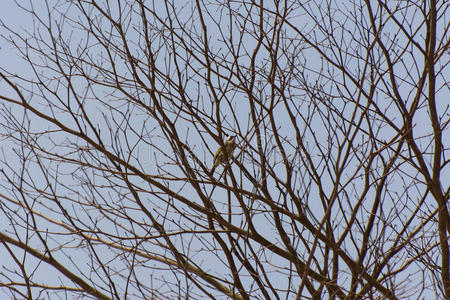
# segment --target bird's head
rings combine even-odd
[[[227,144],[234,144],[236,139],[236,136],[228,136],[225,142]]]

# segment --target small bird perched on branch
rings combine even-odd
[[[219,148],[214,156],[214,160],[212,168],[210,172],[211,176],[214,172],[214,171],[219,164],[227,162],[231,157],[234,150],[236,146],[236,136],[228,136],[223,145],[219,147]]]

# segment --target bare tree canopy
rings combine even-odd
[[[412,299],[450,298],[449,257],[450,139],[450,49],[450,1],[180,1],[32,0],[15,2],[27,17],[22,27],[1,20],[1,52],[12,51],[21,62],[12,67],[0,59],[0,219],[2,226],[0,234],[0,294],[15,299]],[[225,144],[227,136],[235,137],[235,148]]]

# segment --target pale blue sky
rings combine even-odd
[[[12,0],[7,0],[2,3],[2,8],[0,11],[0,19],[9,26],[15,28],[25,28],[31,30],[33,25],[28,16],[16,7]],[[10,46],[0,43],[1,47],[0,52],[0,67],[4,68],[12,72],[22,73],[28,71],[28,67],[21,62],[16,56]],[[444,87],[439,94],[440,103],[444,108],[448,103],[448,99],[450,99],[450,92],[447,84],[447,88]],[[449,185],[450,185],[450,168],[447,167],[446,172],[447,176],[443,176],[443,183]],[[200,139],[198,139],[198,148],[194,149],[194,151],[199,151],[199,157],[201,152],[206,151],[206,145],[202,145]],[[320,61],[308,57],[311,68],[316,67],[320,65]],[[418,125],[416,134],[420,137],[421,123],[420,115],[415,121]],[[443,141],[447,141],[447,147],[450,140],[450,133],[448,130],[443,133],[444,137]],[[324,140],[326,140],[325,136],[327,132],[318,130],[317,135]],[[151,159],[145,162],[145,156],[141,162],[148,164],[145,166],[150,168],[151,164]],[[0,218],[1,226],[5,226],[7,222],[4,218]],[[0,35],[6,35],[10,34],[5,32],[0,27]],[[51,268],[45,271],[49,272],[47,277],[52,278]],[[211,142],[210,148],[212,149],[216,148],[215,142]],[[244,117],[241,125],[244,129],[246,125]],[[185,128],[185,133],[187,133],[195,128]],[[211,157],[205,156],[206,163],[211,160]],[[200,91],[192,91],[193,96]],[[0,81],[0,90],[4,84]],[[237,97],[243,97],[245,96],[237,94]],[[241,111],[243,117],[246,113]],[[280,124],[282,124],[282,118],[280,118]],[[237,125],[235,124],[231,124],[230,127]],[[448,78],[444,78],[442,80],[448,80]],[[423,126],[424,128],[428,126]]]

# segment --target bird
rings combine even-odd
[[[236,146],[236,136],[228,136],[224,143],[219,148],[214,156],[214,160],[213,165],[210,172],[211,176],[214,172],[214,171],[219,164],[227,162],[231,157],[234,150]],[[222,150],[225,149],[225,151]]]

